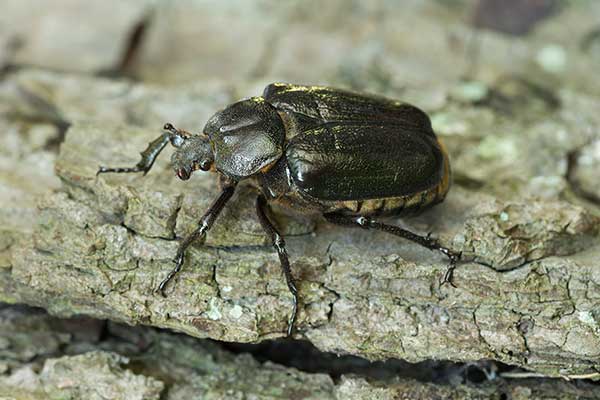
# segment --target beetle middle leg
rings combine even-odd
[[[290,265],[285,247],[285,242],[282,236],[268,217],[266,213],[266,210],[268,206],[265,197],[259,194],[256,201],[256,209],[259,220],[263,228],[270,238],[273,246],[276,250],[280,260],[280,264],[284,274],[288,288],[293,296],[293,308],[288,324],[287,335],[291,336],[296,318],[298,301],[298,291],[292,274]]]
[[[163,296],[165,295],[164,290],[166,286],[182,268],[186,250],[192,243],[205,235],[207,231],[211,228],[214,222],[233,195],[235,190],[235,183],[225,184],[219,196],[212,204],[200,220],[197,228],[181,242],[177,251],[174,261],[176,265],[163,280],[162,280],[157,289]]]
[[[360,227],[364,229],[372,229],[385,232],[407,239],[431,250],[439,251],[448,257],[450,261],[450,266],[443,278],[442,284],[447,282],[453,285],[452,278],[456,263],[460,260],[461,252],[457,252],[445,247],[441,246],[438,241],[430,237],[430,234],[425,236],[421,236],[396,226],[382,223],[372,218],[364,216],[352,216],[335,213],[324,214],[325,219],[332,223],[340,225]]]

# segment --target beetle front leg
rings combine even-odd
[[[332,213],[330,214],[324,214],[325,219],[330,222],[336,224],[350,226],[360,227],[364,229],[372,229],[381,231],[410,240],[418,244],[431,250],[439,251],[448,257],[450,261],[450,267],[446,272],[442,281],[442,284],[447,282],[454,286],[452,282],[452,278],[456,263],[460,260],[462,253],[454,251],[448,248],[441,246],[437,240],[431,238],[429,233],[427,236],[420,236],[397,226],[381,223],[369,217],[361,216],[349,216],[341,214]]]
[[[273,246],[277,252],[280,260],[280,264],[285,277],[288,288],[293,297],[293,305],[292,312],[288,324],[287,335],[291,336],[296,318],[298,301],[298,291],[292,274],[287,252],[285,248],[285,241],[274,225],[267,216],[266,211],[268,206],[265,197],[259,194],[256,201],[256,209],[259,220],[263,228],[270,238]]]
[[[166,123],[163,128],[166,132],[150,143],[144,151],[140,153],[141,155],[141,160],[133,167],[108,167],[100,166],[96,174],[111,172],[116,173],[128,173],[143,172],[145,176],[154,163],[157,157],[169,142],[176,147],[180,147],[186,139],[190,137],[192,133],[179,129],[175,128],[171,123]]]
[[[175,276],[181,269],[183,265],[186,250],[193,242],[201,238],[208,232],[219,215],[233,195],[235,190],[235,183],[230,183],[224,186],[219,196],[212,204],[200,220],[197,228],[188,236],[182,241],[178,248],[174,261],[176,265],[162,281],[156,290],[165,296],[164,290],[166,286]]]
[[[159,154],[170,141],[171,133],[163,133],[162,135],[150,143],[146,149],[141,154],[141,160],[133,167],[108,167],[100,166],[96,174],[111,172],[116,173],[126,173],[143,172],[144,176],[151,168]]]

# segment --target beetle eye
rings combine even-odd
[[[185,138],[181,136],[171,136],[170,138],[171,144],[175,147],[179,147],[185,142]]]
[[[205,160],[200,163],[200,169],[204,171],[208,171],[209,170],[211,166],[211,162],[209,160]]]

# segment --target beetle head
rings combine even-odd
[[[197,170],[209,171],[213,165],[214,161],[214,157],[208,138],[201,136],[192,136],[185,139],[185,140],[176,150],[173,154],[171,161],[176,174],[180,179],[185,180],[189,179],[192,173]]]

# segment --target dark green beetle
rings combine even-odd
[[[131,168],[100,168],[98,172],[148,172],[162,149],[169,143],[178,148],[171,159],[178,177],[186,181],[196,169],[218,171],[222,192],[201,219],[198,228],[181,242],[175,260],[176,266],[158,286],[162,294],[166,285],[182,267],[186,248],[206,233],[233,194],[237,183],[249,178],[258,189],[256,208],[259,220],[278,253],[288,287],[293,296],[293,309],[288,326],[288,336],[292,332],[297,310],[298,293],[292,276],[283,238],[267,215],[268,203],[274,203],[306,213],[319,214],[332,223],[384,231],[416,242],[428,248],[442,252],[451,259],[451,270],[461,254],[441,246],[428,236],[420,236],[395,226],[379,222],[372,217],[380,215],[401,215],[422,210],[442,201],[450,187],[450,168],[447,153],[433,132],[429,118],[423,111],[409,104],[370,95],[359,94],[334,88],[274,83],[266,87],[262,96],[241,100],[216,113],[207,123],[202,134],[194,135],[166,124],[162,135],[148,146],[138,164]]]

